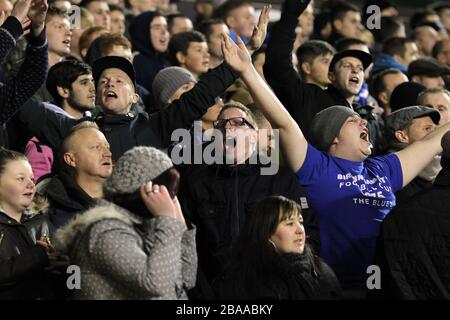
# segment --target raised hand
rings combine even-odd
[[[28,16],[31,21],[33,32],[35,36],[38,36],[42,31],[45,26],[45,21],[48,8],[48,5],[47,0],[33,0],[28,13]]]
[[[26,18],[31,5],[31,1],[33,0],[17,0],[12,10],[11,15],[15,17],[21,22]]]
[[[251,57],[246,47],[243,42],[239,36],[237,36],[237,46],[227,34],[222,34],[222,50],[225,62],[232,68],[237,72],[241,74],[247,70],[253,68],[252,62],[251,61]]]
[[[272,7],[269,3],[269,5],[265,5],[262,9],[257,26],[254,27],[253,33],[248,43],[247,44],[247,49],[252,52],[258,50],[262,45],[263,44],[267,34],[267,29],[269,21],[270,16],[270,12]]]
[[[140,193],[143,201],[149,211],[155,216],[166,216],[176,218],[176,212],[174,204],[166,187],[164,186],[154,185],[150,182],[140,187]]]

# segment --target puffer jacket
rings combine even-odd
[[[45,250],[42,246],[36,245],[36,241],[43,236],[49,236],[52,240],[53,228],[45,216],[40,214],[24,214],[20,223],[0,211],[0,300],[7,299],[11,299],[15,300],[20,299],[49,299],[53,298],[53,294],[49,281],[43,269],[50,264]]]
[[[79,266],[81,270],[81,289],[74,292],[74,299],[175,299],[186,299],[186,290],[194,286],[196,277],[197,259],[195,241],[195,229],[191,228],[187,231],[185,226],[173,218],[167,217],[158,217],[146,219],[104,200],[99,200],[97,206],[79,216],[57,232],[57,241],[62,250],[69,254],[72,263]]]

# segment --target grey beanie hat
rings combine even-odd
[[[159,106],[163,106],[168,103],[169,100],[177,90],[185,84],[191,82],[198,83],[194,77],[187,69],[175,66],[165,68],[158,72],[153,81],[152,86],[152,92],[154,96],[156,102]]]
[[[332,144],[334,139],[338,136],[341,128],[349,116],[358,115],[355,111],[348,107],[342,106],[331,106],[321,111],[315,115],[312,121],[311,132],[312,145],[321,151],[328,152]]]
[[[163,152],[153,147],[134,147],[134,148],[124,153],[118,160],[113,169],[112,175],[107,179],[103,187],[105,193],[110,195],[123,194],[129,194],[135,192],[144,184],[156,178],[161,174],[173,166],[171,159]]]

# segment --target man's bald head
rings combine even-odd
[[[78,139],[77,139],[80,134],[80,132],[86,129],[91,129],[98,130],[99,132],[99,128],[95,122],[88,121],[84,121],[74,126],[73,126],[63,141],[61,150],[61,154],[63,155],[68,152],[73,152]]]

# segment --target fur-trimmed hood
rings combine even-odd
[[[68,223],[56,233],[56,243],[58,248],[64,252],[68,252],[76,239],[80,234],[84,232],[92,225],[99,221],[109,219],[117,219],[129,225],[138,224],[143,222],[143,219],[125,209],[122,208],[110,202],[103,200],[99,200],[98,205],[77,216]]]

